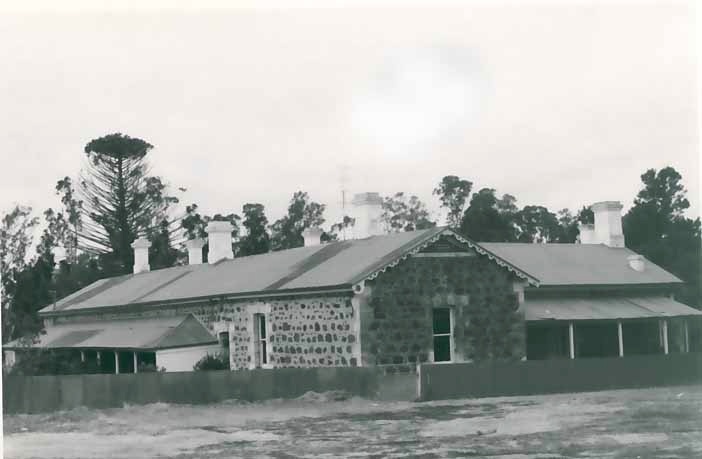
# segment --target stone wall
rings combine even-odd
[[[361,339],[364,365],[386,365],[388,371],[410,371],[419,363],[430,361],[433,346],[432,311],[434,307],[451,307],[454,312],[455,361],[474,361],[493,358],[504,359],[522,359],[525,355],[525,325],[523,312],[520,308],[520,295],[515,292],[515,285],[519,285],[514,275],[483,256],[476,255],[468,257],[432,257],[410,258],[380,274],[373,282],[366,282],[365,297],[360,301],[362,330]]]
[[[357,312],[353,308],[350,291],[348,296],[323,296],[303,298],[299,297],[281,298],[262,301],[213,301],[205,304],[171,305],[162,308],[135,312],[93,314],[59,317],[51,320],[57,323],[163,317],[192,313],[215,334],[224,331],[229,331],[230,366],[234,369],[243,369],[252,367],[253,349],[253,315],[258,312],[266,314],[268,344],[267,351],[269,362],[266,368],[302,367],[358,366],[360,362],[360,350]]]
[[[432,313],[434,307],[449,307],[453,310],[454,328],[453,361],[476,361],[488,359],[522,359],[525,355],[525,326],[522,308],[523,296],[522,282],[511,273],[486,257],[457,246],[454,240],[442,240],[417,257],[410,257],[365,283],[365,290],[355,294],[308,297],[292,297],[264,300],[212,301],[205,303],[165,306],[161,309],[136,312],[95,314],[78,318],[58,318],[57,323],[72,320],[101,320],[193,314],[215,334],[224,331],[229,332],[229,351],[232,370],[255,367],[253,345],[254,313],[266,314],[268,368],[382,365],[389,372],[408,371],[414,369],[417,363],[431,362],[433,348]]]
[[[269,368],[290,367],[355,366],[359,365],[360,349],[358,342],[358,331],[354,320],[356,313],[353,308],[350,297],[318,297],[316,298],[292,298],[237,306],[221,315],[222,320],[230,322],[229,330],[231,339],[230,352],[232,369],[249,368],[252,362],[253,314],[257,312],[265,313],[267,319]]]

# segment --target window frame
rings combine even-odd
[[[453,307],[450,306],[432,307],[432,342],[431,359],[432,363],[439,364],[455,363],[455,341],[454,337],[455,319],[455,311]],[[447,309],[449,313],[449,333],[434,333],[434,312],[440,309]],[[435,361],[435,346],[434,341],[436,337],[449,337],[449,360]]]
[[[253,368],[270,368],[270,362],[268,346],[269,337],[268,328],[268,321],[265,312],[257,312],[253,314],[253,338],[254,344],[253,348],[254,354]]]
[[[230,338],[229,331],[227,330],[222,330],[217,333],[217,336],[219,344],[222,348],[229,349],[230,345]]]

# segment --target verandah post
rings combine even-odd
[[[684,349],[685,353],[689,353],[689,338],[688,323],[687,319],[683,319],[684,331]]]
[[[617,322],[618,335],[619,355],[620,357],[624,357],[623,338],[622,325],[621,320]]]
[[[114,351],[115,363],[115,373],[118,374],[119,374],[119,355],[118,351]]]
[[[570,359],[574,359],[575,357],[574,340],[574,330],[573,323],[569,321],[569,351]]]
[[[668,334],[667,320],[663,320],[663,328],[664,348],[664,353],[667,355],[669,353]]]

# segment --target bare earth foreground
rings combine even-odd
[[[682,387],[539,396],[445,401],[424,403],[380,402],[354,398],[337,402],[338,394],[308,394],[296,400],[280,400],[251,404],[234,401],[206,406],[155,404],[104,410],[80,409],[49,414],[5,416],[4,421],[4,452],[6,458],[128,458],[169,457],[188,458],[243,457],[301,458],[305,457],[407,457],[580,458],[585,457],[608,458],[702,458],[702,386]]]

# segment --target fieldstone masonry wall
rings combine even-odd
[[[55,323],[86,321],[164,317],[192,313],[214,333],[229,331],[230,364],[232,369],[245,369],[253,367],[253,314],[259,312],[265,313],[267,325],[267,352],[270,368],[291,367],[313,367],[356,366],[360,364],[360,349],[357,310],[353,308],[350,291],[348,296],[325,296],[305,298],[287,298],[262,301],[219,302],[214,300],[208,304],[169,306],[162,309],[137,312],[110,313],[60,317],[53,319]]]
[[[514,275],[482,255],[454,256],[438,253],[440,246],[427,248],[429,256],[411,257],[382,273],[372,281],[366,281],[362,292],[355,294],[279,298],[262,300],[212,301],[205,303],[164,306],[160,309],[137,312],[109,313],[51,319],[56,323],[80,320],[112,320],[120,318],[141,318],[193,314],[214,333],[229,331],[229,355],[232,369],[254,368],[254,313],[266,314],[268,368],[383,365],[388,372],[412,371],[418,363],[430,361],[433,348],[432,315],[434,307],[449,307],[453,309],[455,347],[452,351],[453,361],[470,361],[488,359],[519,359],[525,356],[525,323],[521,304],[523,300],[522,283]],[[446,252],[456,250],[455,245],[446,245],[443,240]]]
[[[525,321],[520,307],[519,294],[514,292],[516,280],[513,275],[485,257],[476,255],[471,257],[440,257],[410,258],[381,274],[372,282],[366,282],[367,297],[361,303],[361,335],[363,362],[368,365],[385,365],[388,372],[412,371],[417,363],[428,362],[433,348],[432,313],[434,307],[451,307],[454,311],[455,361],[472,361],[492,358],[505,359],[522,359],[525,355]]]
[[[329,297],[327,298],[298,298],[238,305],[222,314],[221,319],[229,322],[231,365],[233,369],[250,368],[252,360],[253,316],[255,312],[265,312],[267,321],[269,367],[275,368],[296,367],[355,366],[359,365],[360,347],[358,340],[358,331],[354,324],[355,313],[350,297]]]

